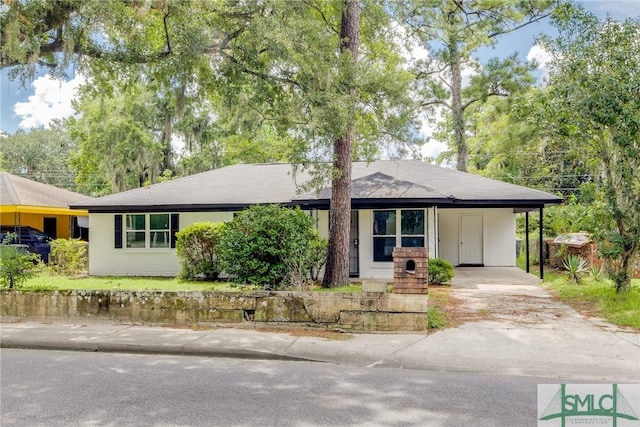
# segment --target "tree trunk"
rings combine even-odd
[[[451,102],[454,130],[457,153],[457,158],[456,169],[460,171],[466,172],[468,164],[468,154],[465,131],[464,110],[462,106],[462,89],[461,66],[460,55],[457,43],[454,39],[449,45],[450,55],[449,66],[451,70],[452,80],[451,88],[452,104]]]
[[[353,121],[355,117],[355,106],[352,102],[351,109],[351,119],[345,129],[344,134],[337,138],[334,143],[334,167],[338,172],[332,180],[332,187],[330,205],[329,243],[327,260],[323,282],[324,287],[340,286],[348,283],[349,275],[349,241],[351,209],[352,148],[355,137],[355,130]],[[358,0],[343,0],[340,41],[340,53],[350,52],[353,60],[357,61],[358,54],[360,10]],[[352,88],[349,93],[350,103],[355,92]]]

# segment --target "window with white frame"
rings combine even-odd
[[[127,248],[169,248],[171,244],[170,237],[170,214],[126,214],[125,240]]]
[[[425,217],[424,210],[381,210],[377,211],[373,211],[373,261],[378,262],[384,262],[393,261],[392,254],[393,248],[397,246],[410,247],[423,247],[425,242]]]

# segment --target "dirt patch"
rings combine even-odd
[[[341,332],[342,331],[316,329],[312,328],[292,328],[286,327],[282,328],[264,327],[260,327],[255,330],[259,332],[276,333],[285,333],[293,336],[302,337],[309,337],[324,338],[330,340],[337,340],[342,341],[351,340],[353,336],[347,333]]]
[[[473,322],[487,320],[509,322],[519,324],[540,324],[571,316],[571,312],[563,304],[552,298],[538,295],[539,288],[531,287],[531,296],[520,290],[515,294],[510,294],[506,287],[504,293],[499,290],[459,289],[453,289],[448,308],[451,325],[455,327],[467,322]]]

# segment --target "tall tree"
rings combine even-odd
[[[345,127],[342,134],[336,139],[333,148],[333,163],[336,170],[332,179],[331,194],[331,211],[329,229],[329,249],[323,282],[324,287],[341,285],[348,282],[349,274],[349,235],[351,215],[351,193],[352,157],[355,134],[355,88],[353,72],[347,71],[344,81],[348,101],[351,105],[347,107],[351,118],[345,122]],[[358,59],[360,19],[360,6],[358,0],[344,0],[343,4],[341,24],[339,50],[345,61],[356,63]],[[355,65],[346,69],[355,68]]]
[[[567,145],[567,141],[552,137],[541,129],[549,120],[562,120],[559,112],[552,118],[547,113],[545,89],[536,87],[514,96],[503,98],[495,97],[471,109],[468,116],[467,137],[469,149],[469,171],[504,181],[557,193],[567,196],[579,194],[581,185],[592,180],[592,173],[583,158],[581,150],[574,148],[575,144]]]
[[[466,171],[468,167],[468,149],[466,139],[466,125],[465,112],[471,106],[492,96],[507,96],[531,81],[528,65],[521,63],[515,54],[504,60],[493,59],[483,65],[472,55],[481,47],[493,46],[501,36],[548,17],[557,0],[498,1],[490,0],[408,0],[399,3],[399,14],[421,45],[430,47],[430,57],[418,63],[416,72],[420,105],[433,115],[435,107],[444,107],[451,115],[452,133],[456,158],[456,169]],[[463,72],[466,68],[474,72],[467,87],[463,85]]]
[[[75,151],[75,144],[65,128],[59,123],[53,123],[50,129],[36,128],[29,130],[18,130],[15,134],[0,137],[0,169],[40,182],[75,191],[76,187],[74,182],[75,174],[68,167],[67,160],[71,152]]]
[[[80,189],[87,194],[102,195],[140,187],[147,183],[155,183],[161,172],[162,158],[162,143],[153,131],[153,124],[156,119],[153,93],[146,92],[140,88],[133,88],[125,93],[115,93],[109,97],[95,97],[84,94],[77,108],[84,113],[78,118],[72,118],[67,121],[72,136],[78,141],[78,151],[70,157],[71,163],[77,174],[77,182]]]
[[[548,116],[550,120],[543,124],[553,136],[579,148],[584,160],[592,170],[605,197],[608,210],[615,226],[607,229],[606,223],[597,235],[602,255],[607,259],[610,272],[618,292],[630,289],[630,260],[640,249],[640,101],[640,19],[629,19],[624,22],[617,22],[608,18],[602,22],[579,6],[567,5],[555,13],[553,21],[559,32],[558,38],[545,37],[542,41],[553,56],[547,93]]]
[[[213,104],[215,119],[225,118],[224,126],[246,135],[255,135],[266,126],[287,143],[287,158],[293,163],[305,167],[329,161],[330,168],[316,167],[317,184],[328,177],[334,180],[336,197],[331,206],[331,237],[338,239],[331,248],[333,254],[325,284],[338,285],[348,280],[346,241],[349,230],[349,189],[351,158],[353,151],[369,158],[376,155],[380,146],[373,141],[398,142],[397,135],[406,136],[410,122],[404,109],[407,85],[410,79],[392,42],[396,40],[386,4],[383,0],[350,1],[338,0],[252,0],[240,2],[213,2],[201,0],[172,0],[143,2],[89,0],[85,1],[61,0],[46,2],[29,0],[22,2],[11,2],[1,20],[3,44],[0,48],[0,66],[39,64],[56,70],[61,61],[79,58],[92,84],[106,94],[143,82],[158,94],[158,99],[166,102],[166,123],[164,135],[180,127],[181,112],[205,99]],[[358,56],[358,42],[365,47]]]

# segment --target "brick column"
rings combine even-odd
[[[424,247],[395,247],[393,251],[394,273],[394,293],[415,294],[428,294],[428,248]]]

